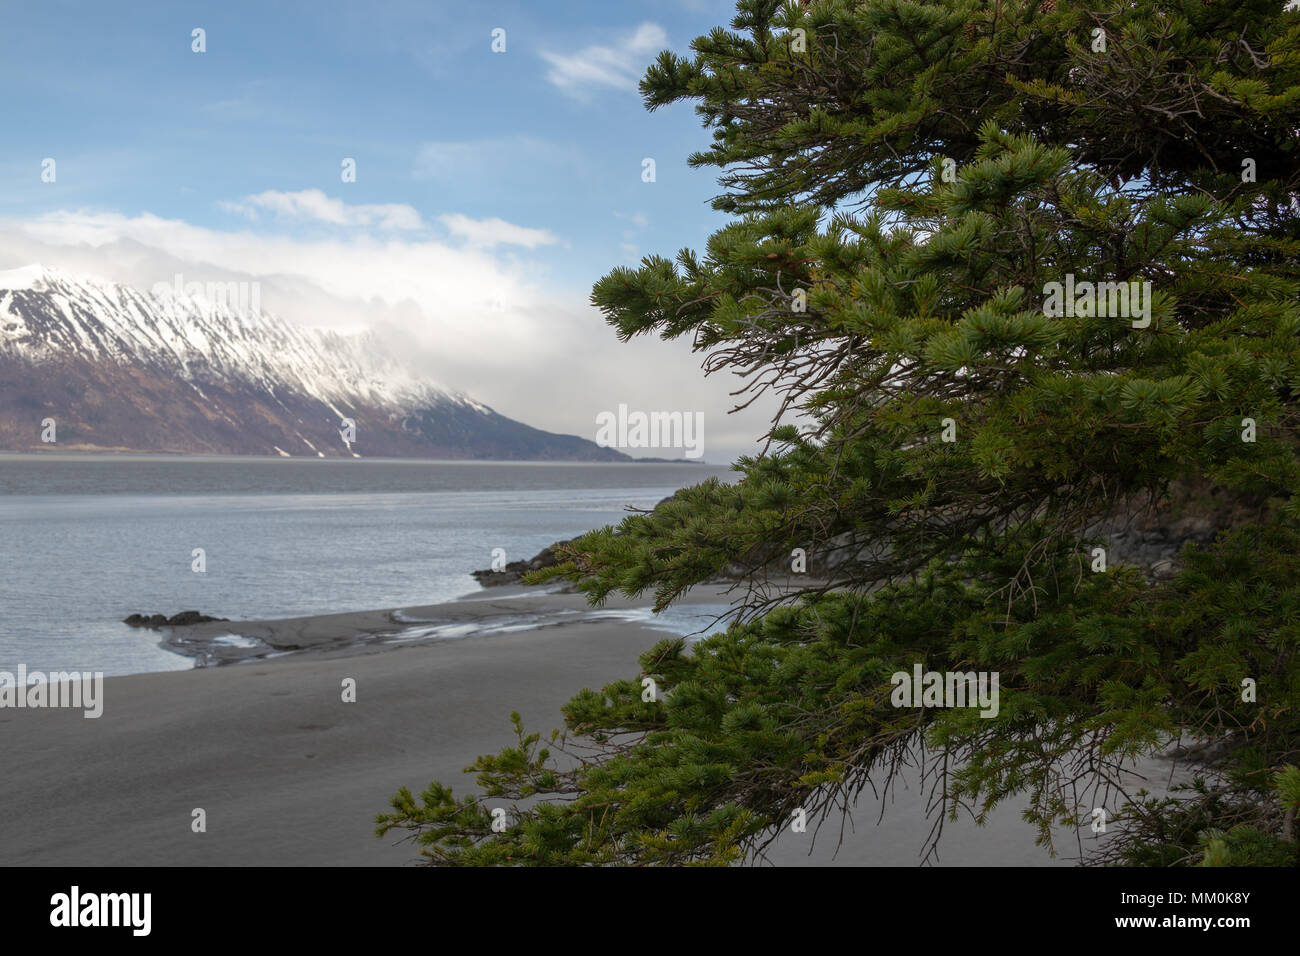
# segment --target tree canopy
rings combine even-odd
[[[738,460],[736,483],[707,482],[561,548],[566,561],[535,578],[567,577],[593,600],[652,592],[658,609],[732,565],[748,569],[741,621],[696,644],[666,639],[640,659],[640,673],[573,698],[547,741],[516,723],[517,741],[474,764],[482,792],[459,797],[437,782],[418,798],[401,789],[378,830],[410,829],[430,862],[445,864],[732,864],[762,849],[799,809],[815,820],[848,808],[865,786],[886,784],[907,761],[930,761],[945,813],[1021,800],[1046,843],[1055,823],[1082,827],[1125,761],[1184,741],[1202,754],[1193,785],[1161,799],[1125,793],[1122,831],[1103,860],[1133,864],[1296,864],[1297,755],[1300,750],[1300,336],[1300,16],[1278,0],[942,0],[815,0],[802,4],[740,0],[733,22],[693,41],[690,56],[664,51],[640,84],[647,109],[690,101],[713,140],[689,162],[720,169],[718,208],[734,217],[703,248],[610,270],[591,295],[618,335],[690,336],[708,372],[741,375],[741,405],[768,391],[781,399],[764,452]],[[1188,545],[1174,575],[1159,579],[1105,557],[1113,521],[1188,491],[1230,517],[1212,546]],[[918,665],[935,672],[997,672],[999,710],[897,706],[890,676]],[[773,562],[795,551],[849,555],[816,579],[771,586]],[[514,801],[512,825],[497,833],[488,807]],[[658,697],[643,701],[642,676],[656,681]]]

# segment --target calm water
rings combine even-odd
[[[269,618],[436,603],[479,590],[469,571],[491,566],[493,548],[505,548],[507,560],[527,559],[556,540],[621,520],[626,506],[649,507],[675,490],[713,475],[730,476],[727,468],[683,465],[440,462],[0,455],[0,670],[14,671],[20,661],[30,670],[98,670],[114,674],[190,668],[193,661],[158,648],[156,633],[120,624],[130,612],[174,614],[186,608],[233,619]],[[193,549],[204,548],[207,571],[198,574],[191,568]]]

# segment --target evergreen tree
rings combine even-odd
[[[515,721],[517,744],[474,763],[483,794],[458,797],[436,782],[418,799],[401,789],[378,830],[411,829],[431,862],[461,864],[728,864],[760,849],[802,808],[812,821],[848,807],[870,780],[887,782],[908,759],[936,759],[945,810],[1024,800],[1045,844],[1055,823],[1083,826],[1123,762],[1184,740],[1205,755],[1193,785],[1158,801],[1136,793],[1124,804],[1107,860],[1135,864],[1297,864],[1294,822],[1300,749],[1300,305],[1300,16],[1278,0],[942,0],[817,0],[801,4],[740,0],[732,26],[695,39],[690,59],[665,51],[640,84],[648,108],[693,101],[713,143],[689,161],[721,169],[719,208],[735,216],[705,247],[609,271],[591,296],[619,335],[691,336],[708,369],[745,375],[750,397],[772,390],[783,408],[764,454],[739,460],[736,484],[708,481],[564,548],[565,562],[535,577],[567,576],[597,604],[611,594],[654,594],[659,609],[731,564],[752,572],[742,621],[692,647],[666,639],[640,659],[641,673],[573,698],[547,744]],[[1177,489],[1196,489],[1240,520],[1210,547],[1188,546],[1177,575],[1154,584],[1135,567],[1096,562],[1106,521],[1167,500]],[[924,670],[999,673],[999,711],[894,705],[890,675]],[[850,554],[792,602],[762,585],[775,555]],[[516,800],[511,827],[494,833],[489,808]],[[642,674],[657,681],[658,699],[642,701]]]

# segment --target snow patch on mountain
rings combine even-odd
[[[162,371],[191,385],[201,397],[204,383],[253,386],[275,398],[277,390],[315,397],[343,418],[355,404],[404,408],[457,404],[488,415],[492,411],[467,396],[421,380],[385,353],[371,334],[348,335],[296,325],[265,310],[218,296],[180,294],[164,283],[148,294],[106,279],[70,275],[36,264],[0,272],[0,349],[38,364],[54,359],[82,358],[94,363],[110,361],[123,366],[137,365]]]
[[[11,290],[19,290],[31,288],[46,275],[48,270],[38,262],[27,266],[5,271],[0,271],[0,289]]]

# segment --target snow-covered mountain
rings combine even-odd
[[[370,334],[348,335],[294,325],[261,308],[255,283],[160,284],[146,292],[108,281],[32,266],[0,273],[0,449],[124,450],[216,454],[584,460],[628,460],[624,455],[584,439],[540,431],[507,418],[467,396],[421,380],[388,355]],[[41,441],[47,419],[54,419],[54,445]]]

